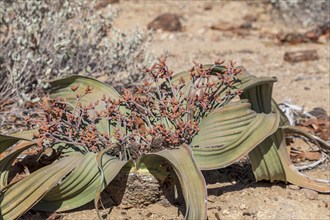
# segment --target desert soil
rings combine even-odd
[[[278,44],[272,36],[280,31],[289,32],[296,32],[308,30],[297,25],[289,25],[270,15],[270,8],[260,4],[235,1],[213,1],[212,3],[203,1],[144,1],[121,1],[113,6],[119,9],[119,15],[114,27],[128,31],[138,27],[147,30],[148,23],[160,14],[168,12],[179,14],[183,27],[182,32],[174,32],[156,31],[147,52],[152,53],[157,57],[165,53],[168,55],[168,64],[176,72],[185,71],[191,66],[193,60],[202,63],[211,63],[220,57],[227,60],[234,60],[244,67],[251,73],[257,76],[276,76],[278,81],[274,86],[273,96],[278,103],[289,99],[295,105],[304,106],[306,110],[311,110],[315,107],[323,107],[329,114],[330,108],[330,91],[329,87],[330,69],[329,65],[330,45],[328,40],[321,38],[319,43],[306,43],[294,45]],[[243,173],[236,164],[224,169],[204,173],[208,183],[208,219],[330,219],[330,195],[320,194],[283,183],[253,182],[252,172],[248,166]],[[113,219],[180,219],[185,218],[178,207],[172,204],[154,204],[143,208],[137,208],[123,209],[115,206],[106,218]],[[314,49],[318,52],[319,59],[315,61],[309,61],[292,64],[283,60],[285,51],[294,51]],[[252,18],[252,28],[239,34],[228,31],[211,30],[211,26],[227,22],[234,25],[243,23],[247,17]],[[92,208],[59,214],[65,219],[96,219],[96,211]],[[330,179],[330,164],[326,163],[304,174],[317,178]],[[29,214],[33,220],[38,216]],[[102,12],[106,12],[109,8],[102,8]]]

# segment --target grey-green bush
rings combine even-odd
[[[112,25],[118,11],[110,5],[102,12],[94,9],[93,2],[85,0],[61,0],[57,1],[47,0],[14,1],[9,0],[0,2],[0,129],[7,125],[6,131],[17,129],[11,121],[22,117],[28,109],[22,107],[25,102],[36,102],[48,85],[47,80],[74,74],[97,77],[106,75],[108,80],[115,87],[142,79],[141,73],[148,61],[144,50],[151,36],[137,29],[128,33],[115,29]]]

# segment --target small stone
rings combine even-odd
[[[284,56],[284,60],[290,63],[295,63],[305,61],[311,61],[318,60],[319,58],[317,51],[318,50],[300,50],[302,51],[286,52],[285,52]]]
[[[205,3],[204,6],[204,10],[209,11],[207,10],[212,10],[213,4],[211,3]]]
[[[293,190],[298,190],[301,188],[299,186],[295,185],[291,185],[293,184],[289,185],[288,184],[288,188],[292,189]]]
[[[170,202],[166,199],[164,198],[158,202],[159,204],[165,207],[167,207],[171,206]]]
[[[251,213],[246,211],[247,212],[243,212],[242,215],[245,216],[251,216],[252,214]]]
[[[149,211],[146,215],[147,218],[148,216],[148,218],[152,216],[153,214],[150,212]]]
[[[215,213],[215,218],[218,220],[220,220],[221,219],[219,214],[217,213]]]
[[[310,114],[316,117],[317,119],[322,120],[327,120],[328,116],[327,111],[324,109],[320,107],[317,107],[312,110],[313,111],[307,112]]]
[[[242,210],[243,210],[247,208],[248,207],[244,204],[242,204],[238,207]]]
[[[230,211],[226,209],[222,211],[222,214],[225,215],[229,215],[230,213]]]
[[[180,21],[179,17],[177,14],[165,13],[158,16],[146,26],[148,27],[146,28],[151,29],[157,30],[159,29],[164,31],[175,32],[182,31],[182,25]]]
[[[302,189],[301,192],[306,196],[304,197],[310,200],[317,200],[318,198],[318,193],[316,191],[308,189]]]

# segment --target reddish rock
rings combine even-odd
[[[176,14],[169,13],[165,13],[158,16],[146,26],[148,27],[146,28],[150,29],[167,31],[171,32],[175,32],[182,31],[182,25],[180,21],[179,16]]]

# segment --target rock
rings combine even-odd
[[[288,188],[292,189],[293,190],[298,190],[301,188],[299,186],[295,185],[291,185],[293,184],[289,185],[288,184]]]
[[[153,214],[150,212],[149,211],[146,215],[146,217],[149,217],[147,218],[152,217]]]
[[[251,216],[252,214],[252,213],[245,211],[247,212],[243,212],[242,215],[245,216]]]
[[[213,4],[209,2],[207,3],[205,3],[203,8],[205,8],[203,9],[207,11],[212,10],[213,6]]]
[[[319,58],[319,57],[316,50],[300,50],[302,51],[289,52],[285,52],[284,56],[284,60],[290,63],[293,63],[305,61],[311,61],[318,60]]]
[[[165,13],[158,16],[146,26],[148,27],[146,28],[150,29],[167,31],[172,32],[177,32],[182,31],[182,25],[180,21],[179,16],[176,14],[169,13]]]
[[[310,200],[318,200],[318,193],[316,191],[308,189],[302,189],[301,192],[306,196],[304,197]]]
[[[247,208],[248,207],[244,204],[241,204],[239,207],[240,210],[243,210]]]
[[[220,220],[221,219],[219,213],[215,213],[215,218],[218,220]]]
[[[167,207],[171,206],[170,202],[165,198],[164,198],[157,203],[163,206],[166,207]]]
[[[313,111],[307,112],[310,114],[314,116],[318,119],[322,120],[326,120],[328,118],[327,111],[324,109],[320,107],[317,107],[312,110]]]
[[[310,161],[315,161],[320,160],[322,156],[321,153],[322,152],[312,151],[314,152],[310,151],[307,151],[303,152],[300,153],[295,157],[301,161],[309,160]]]
[[[230,213],[230,211],[226,209],[222,211],[222,214],[225,215],[229,215]]]
[[[251,22],[235,23],[222,22],[214,24],[209,27],[213,30],[224,31],[232,32],[232,33],[243,36],[245,35],[249,35],[249,31],[253,29],[255,29],[252,24]]]

